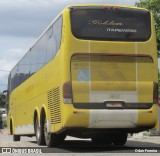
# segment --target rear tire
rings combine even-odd
[[[17,135],[13,134],[13,141],[20,141],[20,135]]]
[[[49,132],[49,130],[47,130],[47,120],[45,116],[44,124],[44,128],[45,142],[48,147],[54,147],[62,143],[64,140],[66,136],[64,133],[58,134],[54,134]]]
[[[13,135],[13,141],[20,141],[20,135],[17,135],[13,134],[13,126],[11,118],[10,120],[10,135]]]
[[[116,134],[113,139],[113,144],[117,146],[119,145],[120,146],[124,145],[126,143],[128,134],[126,133],[119,133],[121,134]]]
[[[45,145],[45,141],[44,134],[43,124],[41,125],[38,120],[38,117],[36,117],[35,122],[35,131],[37,143],[39,145]]]
[[[53,134],[49,133],[47,134],[47,138],[45,139],[47,147],[56,147],[59,143],[58,144],[58,139],[56,135],[57,134]]]

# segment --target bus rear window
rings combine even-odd
[[[145,41],[149,39],[151,35],[151,26],[150,15],[149,11],[144,10],[127,8],[119,7],[72,7],[70,12],[71,20],[71,29],[73,34],[76,38],[90,40],[99,40],[120,41]]]

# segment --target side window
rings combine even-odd
[[[48,30],[36,43],[24,57],[14,68],[11,72],[10,80],[9,80],[11,85],[10,87],[11,91],[14,89],[32,75],[37,72],[37,71],[51,60],[53,59],[60,47],[61,40],[62,24],[62,16],[60,16],[53,24]]]
[[[30,56],[29,58],[30,54],[28,52],[25,57],[24,64],[24,78],[25,76],[24,80],[26,80],[30,75]]]
[[[19,63],[18,77],[18,84],[17,85],[21,84],[24,80],[24,57]]]
[[[47,36],[45,33],[40,40],[38,42],[39,48],[38,46],[37,59],[37,67],[38,65],[37,69],[39,69],[45,65],[46,55],[46,48],[47,50],[46,45]]]
[[[18,86],[18,73],[19,65],[17,64],[14,68],[11,73],[11,90],[12,90]]]
[[[56,45],[55,50],[55,55],[58,50],[59,50],[61,41],[62,27],[62,15],[61,18],[60,16],[54,24],[53,27],[53,37]]]
[[[14,69],[13,69],[10,76],[10,84],[11,84],[10,86],[11,92],[14,88]]]
[[[8,88],[9,92],[10,92],[16,88],[16,87],[22,83],[28,78],[30,77],[30,57],[29,57],[31,53],[27,53],[23,59],[14,67],[9,76],[8,83]]]
[[[8,90],[9,92],[8,93],[12,92],[11,91],[11,72],[8,77]]]
[[[36,44],[31,50],[29,53],[31,55],[27,56],[30,58],[30,75],[33,75],[37,70],[37,59],[38,55],[37,57],[38,51],[38,45]]]
[[[47,48],[46,63],[47,63],[54,58],[56,54],[60,47],[61,40],[62,24],[62,16],[60,16],[53,24],[48,30],[47,33]]]
[[[53,27],[50,27],[48,31],[47,32],[47,49],[46,62],[49,62],[53,57],[53,45],[54,47],[53,38]]]
[[[25,56],[19,63],[18,78],[18,85],[19,85],[26,80],[29,76],[30,61],[28,57],[28,54],[25,55]]]

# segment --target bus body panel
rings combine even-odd
[[[127,90],[125,94],[124,99],[131,102],[140,103],[153,103],[153,82],[158,82],[157,67],[157,54],[156,49],[155,30],[152,17],[151,22],[152,34],[149,40],[145,42],[118,42],[102,41],[82,40],[78,39],[71,35],[71,28],[67,25],[70,25],[70,19],[69,12],[67,9],[64,15],[65,30],[65,36],[70,36],[64,43],[64,47],[66,47],[64,58],[67,58],[65,62],[64,62],[66,69],[70,68],[71,76],[66,71],[66,82],[72,80],[73,98],[73,104],[75,99],[79,103],[83,105],[81,109],[76,108],[77,116],[81,116],[85,104],[91,100],[92,102],[98,99],[95,95],[94,90],[90,98],[89,94],[89,90],[98,87],[98,92],[95,93],[101,98],[98,98],[102,100],[102,94],[104,93],[106,98],[107,93],[104,89],[108,84],[110,87],[108,92],[115,91],[116,87],[116,94],[118,90],[124,93],[125,90]],[[98,57],[108,55],[112,55],[128,55],[135,57],[135,58],[139,55],[144,55],[144,57],[138,58],[137,62],[131,66],[130,63],[126,64],[126,72],[130,65],[130,69],[129,73],[126,77],[130,80],[128,77],[130,73],[130,77],[134,81],[114,81],[108,82],[103,81],[96,82],[88,81],[90,70],[88,72],[87,70],[89,66],[93,67],[92,71],[96,68],[97,70],[102,69],[103,65],[98,65],[91,62],[89,56],[93,56]],[[156,122],[157,110],[156,112],[157,107],[154,103],[150,109],[142,110],[130,110],[133,115],[127,121],[123,118],[123,115],[121,119],[120,114],[128,110],[116,110],[121,113],[115,118],[115,124],[119,115],[120,120],[125,123],[126,122],[126,127],[153,127]],[[88,119],[86,116],[85,122],[81,122],[81,127],[86,127],[86,120],[88,123],[88,128],[91,122],[97,121],[95,112],[101,111],[108,112],[113,110],[89,110],[88,108],[88,113],[83,114],[88,115]],[[64,115],[64,127],[80,127],[76,125],[78,121],[74,121],[74,115],[72,114],[73,110],[70,115]],[[112,65],[109,71],[113,76],[114,69],[117,64],[117,62]],[[88,56],[88,61],[81,59],[76,58],[76,55],[83,56]],[[84,72],[85,77],[81,80],[80,75],[78,78],[78,72]],[[110,125],[109,123],[105,125],[101,124],[101,128]],[[98,119],[108,119],[103,116],[103,115]],[[129,115],[129,113],[126,113],[126,119]],[[106,60],[106,64],[110,64]],[[99,76],[96,73],[95,76]],[[128,93],[128,99],[126,97]],[[114,122],[114,116],[112,120]],[[120,73],[125,74],[125,73],[122,72]],[[71,124],[75,122],[76,124]],[[104,76],[104,72],[102,71],[103,74]],[[141,64],[138,63],[141,62]],[[93,98],[93,100],[90,99]],[[69,107],[72,108],[72,106]]]
[[[53,60],[52,60],[42,68],[16,88],[12,92],[10,95],[10,109],[8,119],[8,121],[13,120],[14,129],[13,134],[21,135],[34,134],[34,116],[36,111],[40,122],[41,117],[41,113],[44,108],[47,120],[47,126],[50,133],[59,133],[68,129],[80,128],[91,129],[129,129],[143,128],[146,129],[154,127],[156,121],[157,105],[153,101],[153,82],[158,83],[157,64],[157,58],[155,34],[153,20],[151,17],[151,36],[149,40],[141,42],[110,41],[83,40],[74,37],[71,30],[70,9],[66,8],[62,13],[63,21],[61,41],[60,48]],[[107,102],[114,102],[114,101],[122,103],[144,104],[154,104],[148,109],[139,109],[115,108],[107,109]],[[71,82],[72,86],[72,103],[65,103],[63,96],[63,85],[67,82]],[[97,104],[101,103],[102,108]],[[117,107],[121,106],[118,103]],[[106,67],[108,68],[106,72]]]
[[[57,59],[55,59],[49,63],[48,64],[48,65],[38,71],[38,72],[23,83],[22,88],[21,86],[17,88],[11,93],[10,97],[10,109],[9,114],[12,114],[13,118],[16,122],[15,121],[14,128],[19,130],[15,130],[15,134],[34,134],[34,125],[33,121],[34,117],[34,112],[38,113],[39,122],[42,108],[45,106],[46,113],[48,121],[50,124],[51,116],[48,101],[49,91],[59,87],[59,82],[60,80],[58,74],[59,76],[59,66],[56,67],[58,68],[52,68],[54,63],[55,64],[59,64],[57,63],[59,59],[57,56]],[[54,124],[53,132],[54,130],[55,132],[56,127]],[[57,128],[58,130],[62,127],[58,125],[59,128]],[[46,74],[41,74],[41,73],[45,73]],[[17,110],[13,110],[14,109],[15,109]]]

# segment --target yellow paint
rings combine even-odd
[[[48,108],[48,97],[47,93],[59,86],[60,97],[61,123],[51,124],[50,132],[57,132],[65,128],[82,127],[88,127],[89,123],[90,115],[89,109],[78,109],[74,108],[73,104],[63,104],[63,84],[68,81],[72,81],[73,99],[74,102],[82,103],[89,102],[89,91],[138,91],[138,103],[153,103],[153,82],[158,82],[157,57],[155,34],[154,23],[152,18],[152,28],[151,32],[153,32],[150,39],[145,42],[125,42],[103,41],[92,41],[76,39],[71,33],[70,22],[70,15],[67,7],[62,13],[63,19],[62,35],[61,46],[54,59],[52,60],[22,84],[10,93],[10,106],[9,117],[13,117],[14,127],[30,124],[33,125],[34,111],[38,111],[38,117],[40,120],[40,113],[42,108],[45,108],[47,120],[51,121],[50,111]],[[147,110],[138,110],[138,117],[137,126],[139,127],[156,125],[156,118],[157,106],[155,105],[150,109],[152,113]],[[102,57],[101,54],[128,54],[132,55],[136,54],[147,55],[150,57],[141,58],[137,57],[134,58],[130,57],[114,56],[116,57],[108,56]],[[85,81],[80,82],[78,76],[78,72],[83,71],[81,70],[89,71],[89,82],[86,77]],[[88,57],[89,54],[96,54],[92,57]],[[81,57],[77,55],[81,53]]]
[[[157,111],[158,105],[154,105],[150,110],[138,110],[138,122],[137,126],[141,127],[144,126],[151,126],[149,125],[155,126],[155,125],[157,118]]]
[[[65,112],[63,115],[63,126],[66,127],[88,127],[89,121],[89,110],[82,110],[84,109],[79,110],[75,109],[72,105],[64,105],[63,110],[63,112]],[[65,111],[66,110],[68,111]]]

